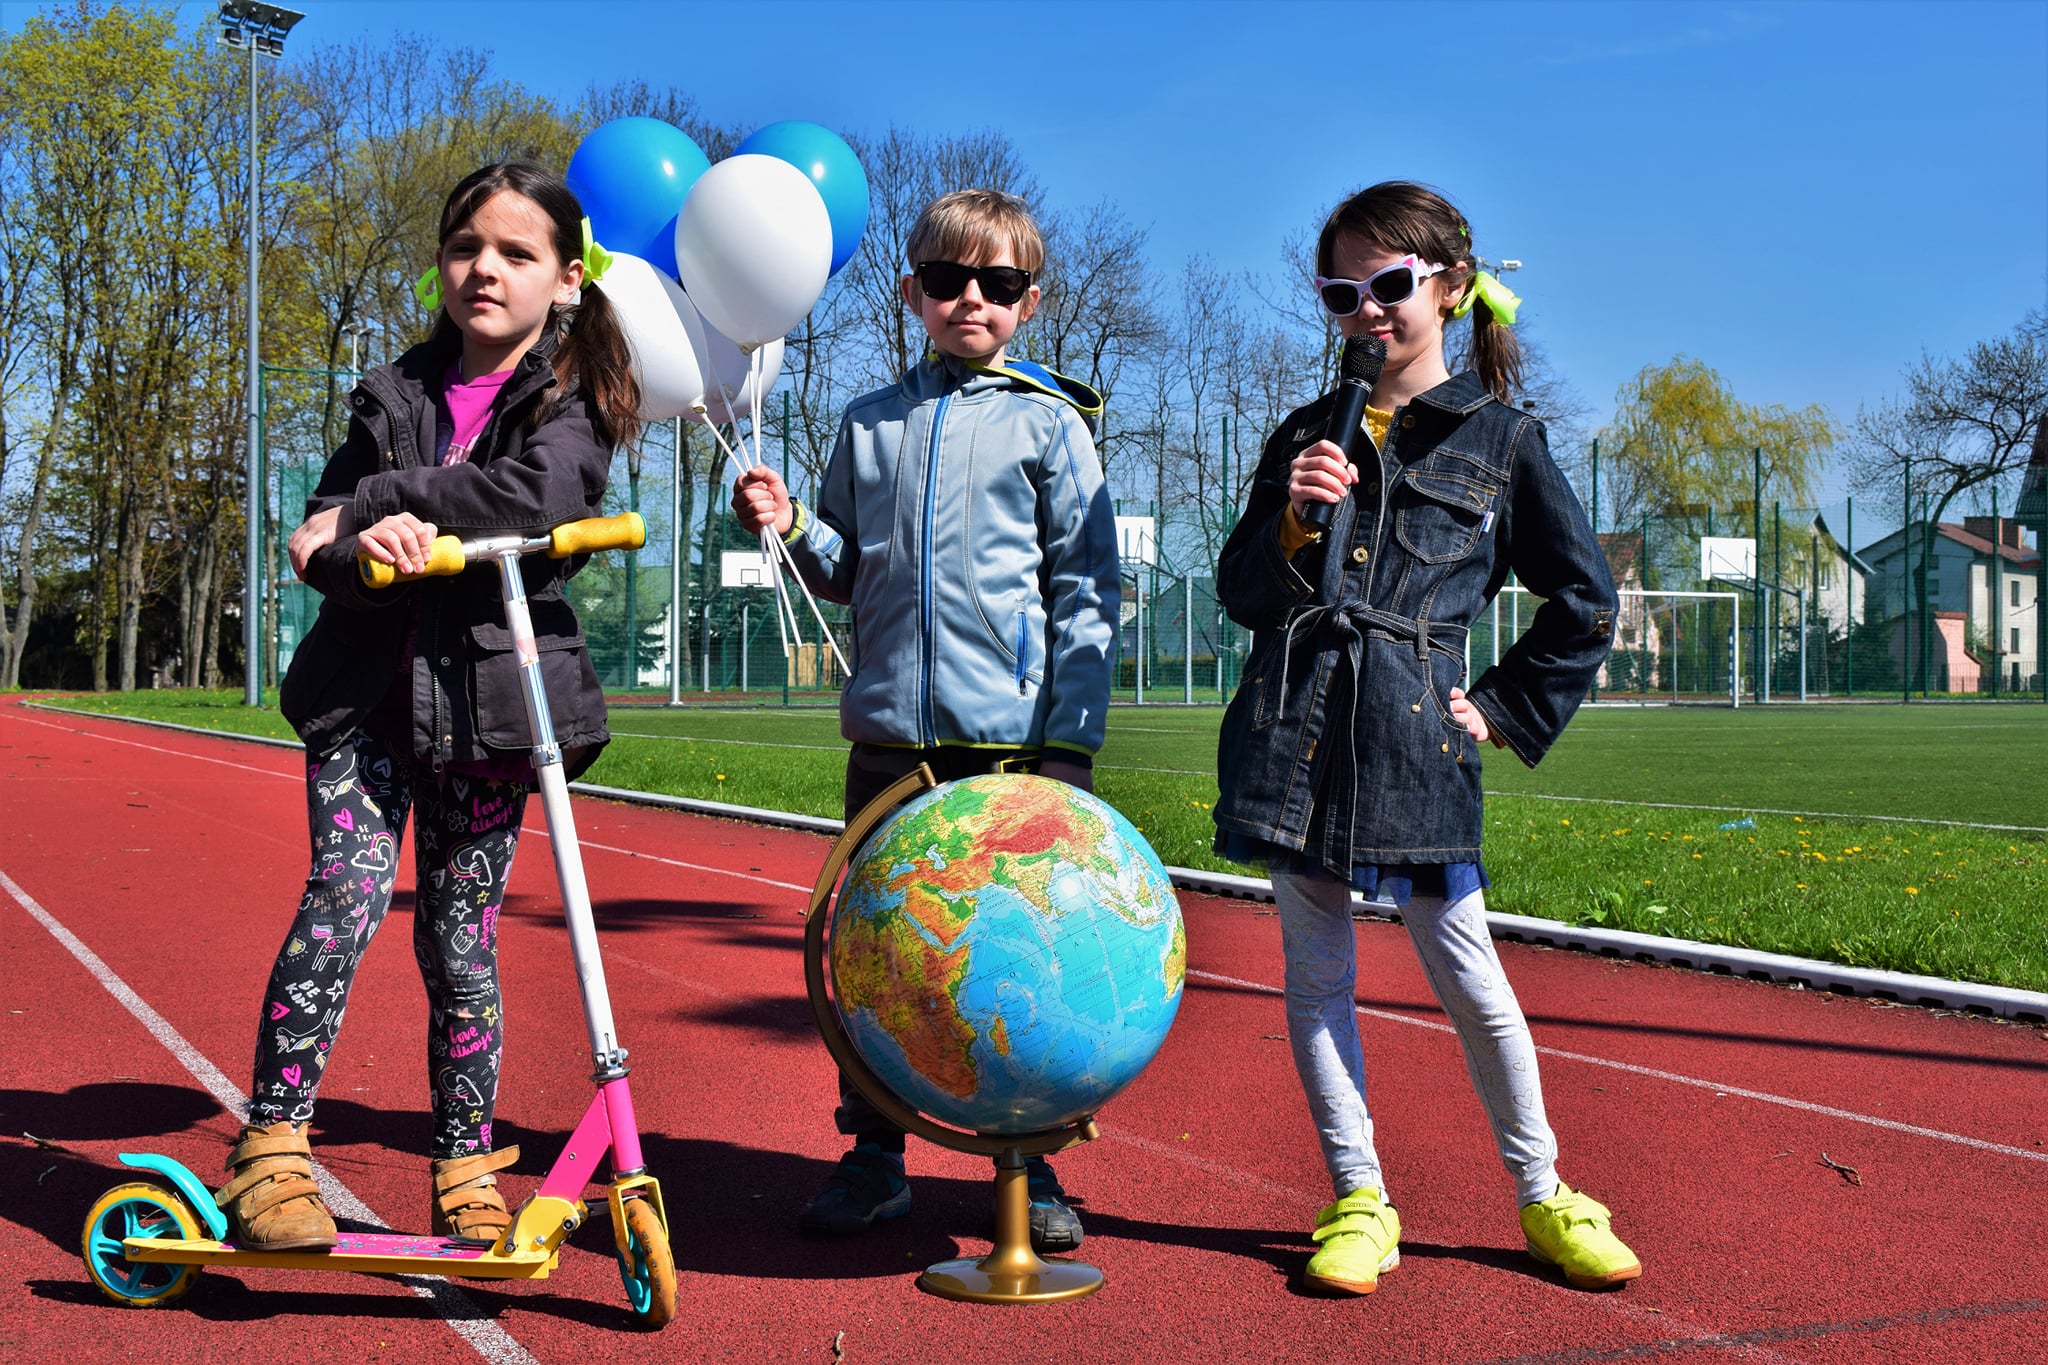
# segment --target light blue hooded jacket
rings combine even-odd
[[[1102,743],[1116,653],[1120,587],[1113,512],[1091,433],[1102,404],[1092,389],[1027,362],[1010,361],[995,370],[933,355],[908,371],[897,384],[853,401],[843,418],[814,509],[799,502],[787,540],[793,563],[816,595],[853,606],[853,674],[841,696],[842,733],[848,740],[882,745],[1060,749],[1091,757]]]

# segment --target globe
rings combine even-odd
[[[1163,1043],[1181,1000],[1186,961],[1185,932],[1174,890],[1156,854],[1124,816],[1099,799],[1066,783],[1024,774],[991,774],[937,786],[903,805],[873,831],[851,861],[830,921],[827,955],[838,1019],[862,1062],[906,1106],[953,1126],[996,1137],[1040,1133],[1091,1115],[1141,1073]]]

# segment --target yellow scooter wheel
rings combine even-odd
[[[675,1313],[677,1282],[668,1237],[652,1204],[647,1199],[629,1198],[623,1202],[628,1250],[617,1254],[621,1276],[632,1311],[648,1329],[659,1329],[671,1321]]]
[[[100,1197],[87,1213],[81,1250],[89,1275],[105,1294],[119,1303],[134,1307],[157,1307],[174,1301],[190,1289],[201,1268],[198,1264],[145,1263],[128,1260],[122,1245],[126,1238],[200,1239],[203,1235],[197,1218],[180,1195],[152,1182],[138,1181],[117,1186]]]

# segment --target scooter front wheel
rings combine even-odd
[[[676,1304],[677,1280],[667,1235],[652,1204],[646,1199],[630,1198],[622,1201],[628,1250],[616,1253],[628,1301],[635,1315],[650,1329],[660,1329],[673,1319]]]
[[[130,1261],[124,1252],[123,1241],[132,1238],[195,1240],[203,1235],[197,1218],[180,1195],[152,1182],[138,1181],[116,1186],[98,1199],[87,1213],[81,1249],[89,1275],[105,1294],[119,1303],[140,1308],[164,1306],[190,1290],[202,1267],[198,1265]]]

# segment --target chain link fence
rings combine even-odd
[[[1599,533],[1621,599],[1612,652],[1595,685],[1595,699],[1735,704],[1806,699],[2044,696],[2042,531],[1998,512],[1932,519],[1918,506],[1904,530],[1847,501],[1814,508],[1729,506],[1634,518]],[[595,557],[569,585],[593,664],[606,689],[620,700],[834,704],[845,675],[810,606],[792,584],[784,617],[770,571],[728,511],[724,463],[705,432],[668,422],[649,429],[638,450],[617,455],[603,510],[640,512],[649,530],[642,551]],[[1251,633],[1229,621],[1215,595],[1214,565],[1228,509],[1167,510],[1130,500],[1118,507],[1123,564],[1116,699],[1147,704],[1221,704],[1234,693],[1252,644]],[[266,367],[262,391],[267,504],[266,684],[274,685],[312,621],[318,597],[292,577],[283,545],[346,422],[341,404],[354,373]],[[1475,622],[1467,644],[1468,678],[1497,662],[1529,626],[1542,602],[1511,579]],[[841,655],[853,654],[847,608],[815,604]],[[1708,541],[1742,551],[1730,562],[1706,563]],[[771,438],[762,454],[775,464],[781,455]]]

